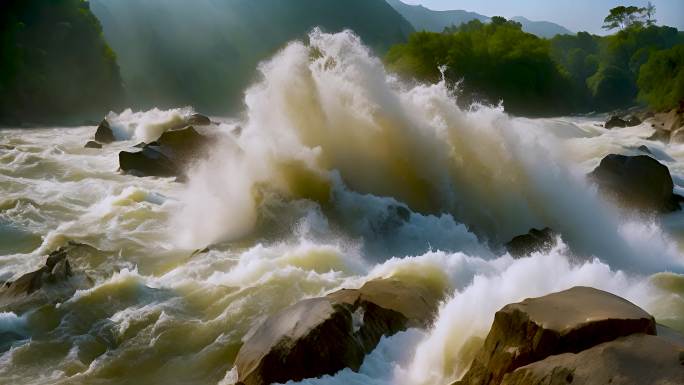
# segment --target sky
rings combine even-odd
[[[587,31],[598,34],[605,34],[601,27],[604,18],[608,13],[609,9],[619,5],[629,5],[644,6],[648,0],[507,0],[401,0],[408,4],[421,4],[430,9],[439,10],[461,9],[476,12],[488,16],[503,16],[509,18],[516,16],[523,16],[531,20],[543,20],[558,23],[573,31]],[[684,30],[684,0],[650,0],[656,7],[656,17],[658,23],[676,27],[680,30]]]

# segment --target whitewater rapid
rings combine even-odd
[[[0,129],[0,280],[11,280],[40,266],[46,254],[70,240],[88,244],[102,251],[98,258],[75,262],[73,267],[87,272],[95,283],[61,303],[50,303],[16,312],[0,311],[0,383],[232,384],[236,378],[232,363],[243,340],[268,316],[304,298],[322,295],[343,287],[358,287],[372,278],[421,279],[449,293],[433,326],[427,330],[412,329],[382,341],[357,374],[347,369],[334,376],[302,381],[306,384],[449,384],[463,374],[492,322],[495,311],[508,303],[580,285],[597,287],[627,298],[653,314],[657,321],[684,332],[684,255],[682,251],[684,213],[649,218],[605,202],[585,177],[607,153],[641,154],[637,147],[646,144],[657,159],[669,167],[679,192],[684,184],[684,146],[648,141],[653,130],[647,125],[607,131],[598,125],[604,117],[530,119],[509,117],[500,107],[475,105],[465,110],[457,106],[458,91],[442,83],[432,85],[410,84],[392,76],[352,33],[327,34],[314,30],[306,42],[293,42],[259,67],[260,79],[246,92],[244,114],[228,118],[215,117],[211,130],[217,136],[206,158],[190,163],[187,184],[167,178],[139,178],[118,173],[118,152],[152,140],[193,112],[191,108],[108,114],[117,141],[100,150],[82,148],[94,133],[94,127]],[[513,237],[547,225],[562,234],[553,250],[514,260],[501,245]]]

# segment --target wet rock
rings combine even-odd
[[[109,123],[106,119],[103,119],[99,125],[95,134],[95,141],[107,144],[115,141],[116,139]]]
[[[568,290],[537,298],[527,299],[519,303],[507,305],[496,313],[494,321],[483,347],[477,355],[470,368],[458,385],[497,385],[501,383],[505,375],[529,364],[543,360],[548,357],[565,353],[578,353],[605,342],[638,333],[656,335],[656,325],[653,317],[640,308],[628,301],[612,294],[589,287],[575,287]],[[611,370],[609,366],[604,370]]]
[[[119,161],[120,169],[126,173],[137,176],[150,176],[169,177],[178,176],[181,171],[181,167],[153,146],[145,146],[142,151],[136,152],[131,152],[123,151],[119,153]]]
[[[103,146],[99,143],[95,141],[89,141],[85,144],[84,148],[99,149],[103,148],[101,147]]]
[[[663,338],[645,334],[637,334],[601,344],[576,354],[567,353],[549,357],[541,361],[519,368],[504,377],[502,385],[557,385],[574,384],[593,385],[616,384],[632,385],[653,384],[684,384],[684,367],[680,362],[680,355],[684,346],[678,346]]]
[[[211,121],[208,117],[201,114],[196,113],[191,115],[185,119],[186,124],[191,125],[200,126],[204,126],[211,125]]]
[[[91,250],[98,250],[86,245],[74,242],[70,242],[48,255],[43,266],[34,271],[25,274],[13,281],[5,282],[0,290],[0,308],[11,310],[35,308],[36,304],[58,301],[62,301],[71,296],[76,290],[89,288],[93,282],[91,278],[83,272],[73,270],[72,265],[73,260],[78,260]]]
[[[670,142],[679,144],[684,143],[684,128],[682,128],[675,130],[670,136]]]
[[[633,127],[642,124],[642,120],[638,117],[635,115],[631,115],[630,117],[629,115],[625,121],[627,127]]]
[[[656,128],[654,132],[648,139],[654,141],[658,141],[664,143],[668,143],[670,142],[671,132],[658,128]]]
[[[209,140],[197,132],[191,125],[182,129],[166,131],[158,140],[142,146],[142,151],[134,152],[121,151],[119,155],[119,161],[120,169],[126,173],[138,176],[178,177],[182,179],[187,164],[200,155],[204,146],[208,144]]]
[[[665,212],[675,211],[680,209],[679,203],[683,198],[673,193],[674,184],[668,168],[653,158],[645,155],[633,156],[610,154],[603,159],[595,170],[589,174],[589,178],[598,184],[601,191],[619,203],[623,203],[629,206],[648,211]]]
[[[612,116],[604,125],[605,129],[620,128],[627,127],[627,122],[621,118],[617,116]]]
[[[345,368],[359,370],[366,354],[373,350],[383,336],[390,336],[409,327],[425,327],[434,316],[442,294],[419,284],[409,284],[393,279],[370,281],[359,290],[341,290],[324,297],[303,300],[266,320],[240,350],[235,363],[239,377],[238,384],[249,385],[261,385],[294,381],[335,373]]]
[[[511,255],[515,257],[520,257],[528,255],[534,252],[549,252],[555,243],[556,234],[549,228],[545,228],[540,230],[536,229],[532,229],[526,234],[515,237],[505,245],[506,248]]]

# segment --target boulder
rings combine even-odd
[[[178,177],[183,179],[186,166],[194,158],[200,156],[204,146],[208,144],[209,140],[197,132],[191,125],[182,129],[165,131],[158,140],[147,144],[140,144],[135,147],[142,145],[142,150],[137,152],[122,151],[119,155],[119,161],[120,169],[126,173],[138,176]]]
[[[625,121],[627,127],[633,127],[642,124],[642,120],[638,117],[635,115],[631,115],[630,117],[629,115]]]
[[[562,385],[571,384],[594,385],[614,384],[629,385],[673,385],[684,384],[684,367],[680,361],[680,356],[684,346],[675,344],[663,338],[645,334],[636,334],[604,343],[578,353],[567,353],[549,357],[541,361],[524,366],[505,376],[502,385]]]
[[[120,169],[126,173],[137,176],[148,176],[171,177],[178,176],[181,171],[181,167],[174,161],[165,155],[154,146],[147,146],[138,152],[131,152],[123,151],[119,153],[119,161]]]
[[[107,144],[115,141],[116,139],[109,123],[106,119],[103,119],[99,125],[98,124],[97,130],[95,134],[95,141]]]
[[[617,116],[612,116],[604,125],[605,129],[610,129],[618,127],[619,128],[627,127],[627,122],[621,118]]]
[[[185,119],[186,124],[191,125],[200,126],[204,126],[211,125],[211,121],[208,117],[201,114],[196,113],[191,115]]]
[[[89,141],[85,144],[84,148],[99,149],[103,148],[101,147],[103,146],[99,143],[95,141]]]
[[[670,136],[670,142],[679,144],[684,143],[684,128],[680,128],[672,132]]]
[[[668,143],[670,142],[670,138],[672,133],[668,131],[666,131],[660,128],[654,127],[655,128],[654,133],[647,139],[654,141],[658,141],[664,143]]]
[[[71,267],[67,258],[67,248],[61,248],[48,255],[45,265],[34,271],[23,275],[14,281],[5,283],[6,290],[4,294],[15,295],[29,295],[40,289],[47,283],[58,283],[68,280],[72,275]]]
[[[375,348],[382,336],[390,336],[411,327],[425,327],[434,317],[442,293],[419,284],[410,284],[394,279],[369,281],[360,289],[338,291],[327,296],[300,301],[266,320],[245,343],[238,353],[235,364],[238,374],[238,385],[264,385],[274,383],[282,383],[333,374],[345,368],[357,371],[363,363],[365,355]]]
[[[506,248],[511,255],[515,257],[520,257],[528,255],[534,252],[549,252],[555,243],[556,234],[549,228],[545,228],[541,230],[532,229],[526,234],[515,237],[505,245]]]
[[[638,333],[656,335],[656,325],[653,317],[640,308],[628,301],[612,294],[589,287],[575,287],[568,290],[537,298],[527,299],[519,303],[507,305],[495,314],[495,319],[483,346],[463,378],[455,384],[464,385],[497,385],[501,383],[505,375],[519,368],[555,355],[566,353],[577,353],[602,343]]]
[[[611,154],[601,160],[599,165],[588,177],[598,185],[600,190],[614,200],[632,207],[648,211],[663,212],[672,212],[680,209],[679,203],[683,198],[673,193],[674,184],[668,168],[653,158],[646,155],[630,156]]]

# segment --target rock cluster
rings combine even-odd
[[[157,141],[142,145],[142,150],[134,152],[123,151],[119,153],[119,162],[121,170],[127,173],[138,176],[183,177],[186,167],[194,158],[200,154],[203,148],[208,142],[208,138],[199,134],[192,125],[181,129],[165,131]]]
[[[373,350],[383,336],[390,336],[411,327],[424,327],[432,320],[442,293],[419,284],[412,284],[393,279],[383,279],[368,282],[360,289],[338,291],[327,296],[300,301],[266,320],[245,343],[240,350],[235,363],[239,378],[238,384],[249,385],[264,385],[274,383],[282,383],[333,374],[345,368],[359,370],[366,354]]]
[[[548,227],[540,230],[536,229],[532,229],[526,234],[515,237],[505,245],[508,252],[514,257],[521,257],[536,252],[546,252],[550,250],[555,243],[556,233]]]
[[[684,366],[680,365],[679,356],[684,346],[670,338],[657,336],[656,325],[653,317],[640,308],[626,300],[609,293],[587,287],[575,287],[568,290],[508,305],[497,312],[489,334],[467,373],[454,385],[538,385],[583,384],[588,385],[611,384],[684,384]]]
[[[653,158],[647,155],[631,156],[611,154],[603,158],[596,170],[589,174],[589,178],[597,184],[602,192],[617,202],[632,207],[648,211],[663,212],[663,213],[680,210],[679,202],[684,198],[673,193],[674,184],[668,168]]]

